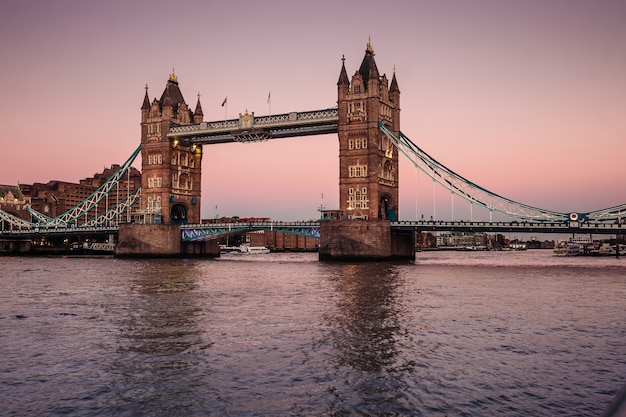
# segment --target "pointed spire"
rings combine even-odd
[[[342,55],[342,66],[339,79],[337,84],[340,85],[349,85],[349,80],[345,67],[345,55]]]
[[[198,91],[198,97],[196,107],[194,113],[194,117],[203,116],[203,113],[200,101],[200,94]]]
[[[374,58],[374,53],[373,49],[371,45],[371,40],[369,40],[366,49],[366,53],[364,58],[361,64],[359,71],[363,79],[366,88],[370,79],[377,79],[380,75],[377,68]]]
[[[177,80],[177,78],[173,72],[167,81],[165,89],[159,101],[161,108],[168,106],[173,108],[174,114],[177,112],[178,107],[182,104],[186,104],[179,87]]]
[[[389,90],[391,92],[400,92],[397,81],[396,76],[396,68],[394,64],[393,70],[393,74],[392,79]]]
[[[148,93],[148,86],[146,83],[145,90],[145,94],[141,110],[148,110],[150,107],[150,105]]]

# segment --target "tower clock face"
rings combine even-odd
[[[49,206],[47,204],[45,205],[44,205],[43,209],[44,213],[48,213],[50,210]]]

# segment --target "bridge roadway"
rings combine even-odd
[[[50,236],[66,236],[83,235],[87,234],[92,235],[99,235],[116,234],[119,230],[119,226],[92,226],[88,227],[58,227],[38,228],[14,230],[4,230],[0,231],[0,237],[8,237],[31,238]]]
[[[590,222],[545,222],[530,221],[488,222],[466,221],[403,221],[391,223],[392,229],[403,230],[413,230],[423,232],[433,231],[442,232],[481,232],[488,233],[509,232],[532,233],[555,233],[566,234],[570,233],[583,234],[622,234],[626,233],[626,225],[614,223]]]
[[[496,233],[500,232],[582,234],[626,234],[626,224],[591,222],[533,222],[529,221],[491,222],[465,221],[402,221],[391,223],[391,228],[397,230],[412,230],[422,232],[461,232]],[[266,230],[304,235],[319,238],[320,220],[314,221],[286,222],[279,221],[226,223],[212,223],[181,225],[181,241],[187,241],[211,239],[223,234],[259,230]],[[70,236],[82,234],[115,234],[120,230],[116,225],[115,226],[97,227],[42,228],[0,231],[0,238],[31,238],[47,236]]]
[[[626,233],[626,225],[613,223],[548,222],[513,221],[507,222],[442,221],[402,221],[390,223],[392,230],[412,230],[422,232],[452,232],[503,233],[508,232],[531,233],[589,234],[617,234]],[[220,223],[181,226],[183,241],[210,239],[221,234],[258,230],[270,230],[297,234],[319,238],[319,232],[320,220],[305,222],[284,222],[276,221],[266,222]]]
[[[191,143],[210,144],[259,141],[281,138],[338,133],[338,108],[326,109],[302,112],[297,112],[257,117],[252,113],[242,113],[238,119],[234,119],[179,126],[173,126],[167,136],[174,139]]]

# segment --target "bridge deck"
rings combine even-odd
[[[234,142],[244,142],[301,136],[337,133],[338,129],[338,112],[336,108],[302,112],[294,112],[283,114],[255,117],[253,113],[240,114],[239,119],[233,119],[172,127],[167,136],[181,140],[186,139],[193,143],[212,144]]]
[[[458,221],[402,221],[391,223],[391,228],[397,230],[411,230],[423,232],[486,232],[555,233],[566,234],[570,233],[591,234],[626,234],[626,225],[617,223],[587,222],[542,222],[520,221],[498,222]],[[319,237],[320,220],[314,221],[282,222],[278,221],[258,222],[192,224],[180,225],[183,239],[192,239],[200,236],[205,237],[237,230],[269,230],[282,231]],[[32,237],[50,235],[101,234],[118,233],[118,226],[100,226],[94,227],[42,228],[7,230],[0,230],[0,237]]]
[[[525,221],[495,222],[451,221],[404,221],[392,223],[392,229],[423,231],[474,232],[509,232],[532,233],[559,233],[566,234],[570,233],[593,234],[621,234],[626,233],[626,225],[615,223],[589,222],[547,222]]]

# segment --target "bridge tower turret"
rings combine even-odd
[[[149,100],[147,87],[141,110],[142,198],[141,208],[135,213],[143,217],[143,221],[150,223],[175,224],[200,223],[201,219],[200,203],[201,191],[201,170],[202,148],[200,144],[193,144],[189,139],[181,140],[166,137],[172,126],[203,122],[203,115],[199,95],[195,111],[192,112],[182,96],[176,75],[172,72],[160,99]]]
[[[394,221],[398,219],[398,150],[378,128],[379,120],[397,134],[400,128],[400,94],[394,68],[391,86],[385,74],[380,75],[374,58],[374,52],[369,40],[359,69],[349,81],[345,67],[345,58],[342,58],[342,66],[338,83],[338,108],[339,166],[340,209],[344,218],[371,220],[381,219]]]

